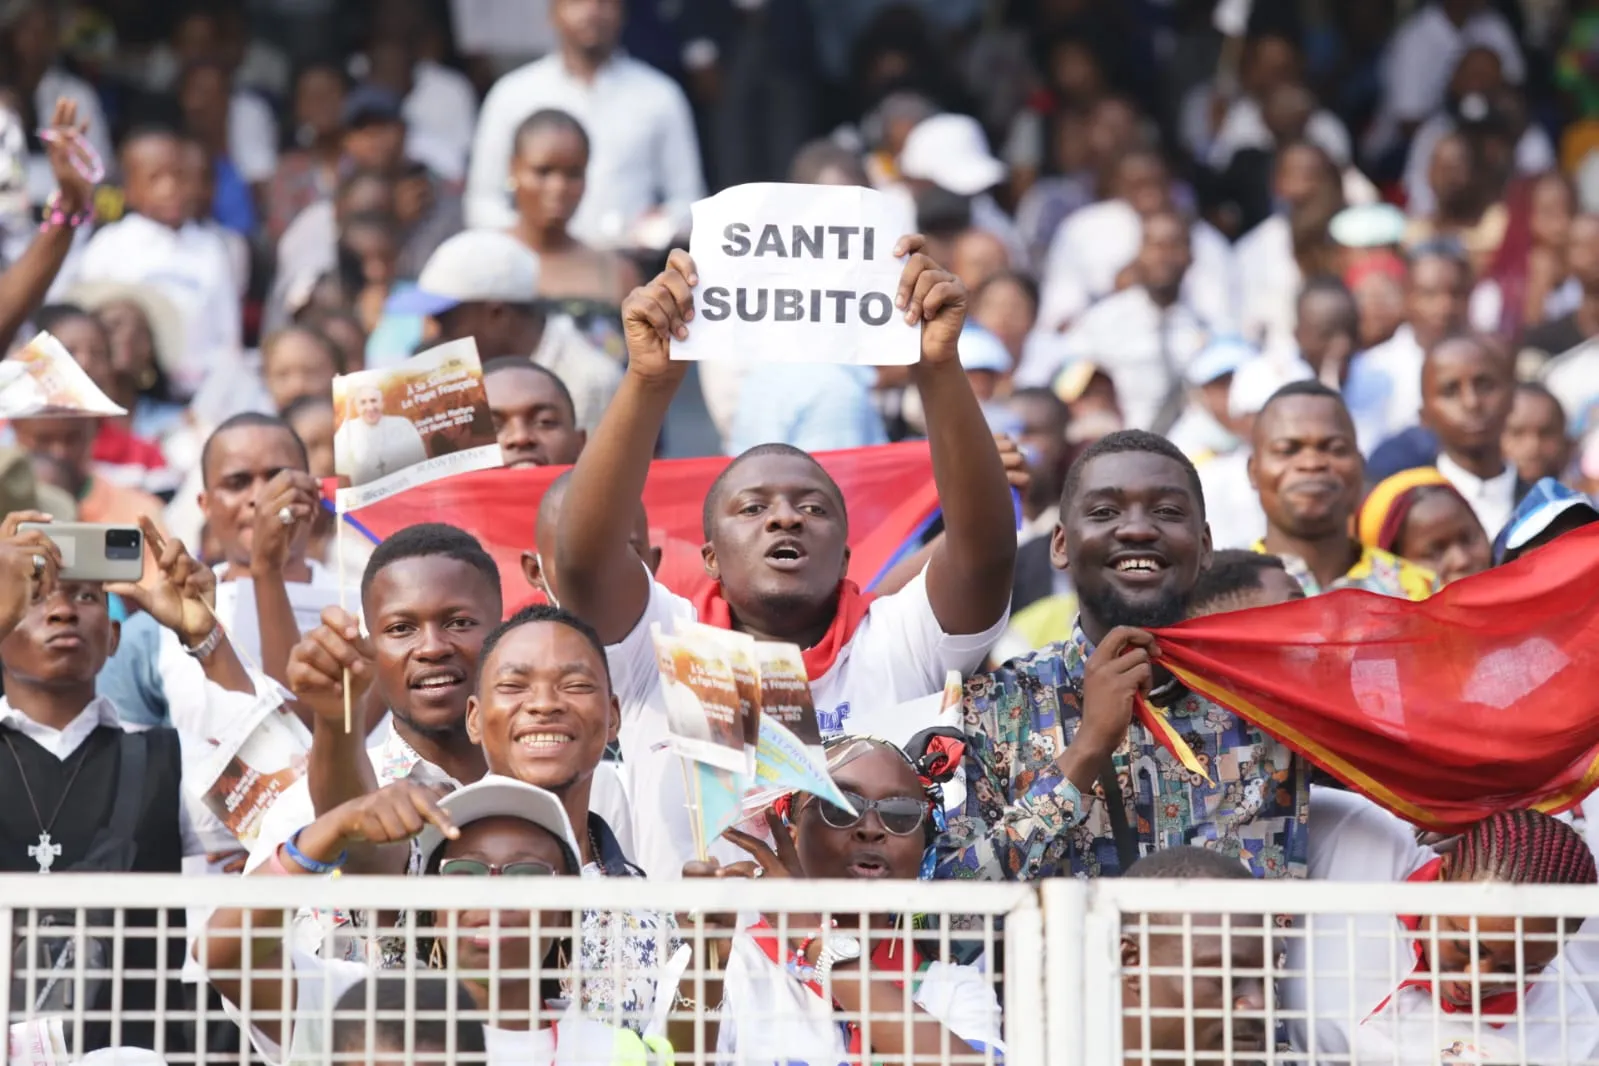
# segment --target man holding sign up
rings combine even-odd
[[[623,384],[577,464],[559,526],[555,559],[564,604],[592,623],[605,641],[622,711],[620,737],[635,814],[636,859],[654,876],[675,876],[695,851],[678,756],[665,750],[666,710],[650,632],[653,623],[670,633],[679,620],[695,620],[801,646],[823,735],[874,733],[902,741],[932,722],[894,720],[883,711],[941,690],[947,670],[972,671],[1005,627],[1015,547],[1010,491],[995,444],[956,355],[968,297],[960,281],[922,253],[923,237],[894,235],[873,223],[892,211],[872,190],[759,185],[735,189],[696,206],[694,256],[674,250],[663,273],[630,295],[622,308],[630,362]],[[731,461],[704,499],[704,565],[716,584],[694,603],[655,583],[628,542],[662,420],[687,369],[686,358],[908,363],[925,404],[935,478],[943,507],[946,534],[924,571],[896,594],[875,599],[846,577],[850,557],[845,502],[832,478],[812,456],[785,445],[758,445]],[[711,851],[733,861],[747,856],[725,843]]]

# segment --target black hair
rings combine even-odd
[[[830,139],[820,138],[804,144],[795,155],[789,166],[788,180],[798,183],[813,183],[822,172],[830,167],[843,170],[864,186],[867,182],[867,176],[859,155]]]
[[[1045,404],[1064,422],[1070,422],[1070,407],[1052,389],[1040,386],[1032,386],[1017,389],[1012,392],[1010,398],[1012,402],[1018,401],[1035,400]]]
[[[234,82],[234,71],[225,63],[215,57],[202,57],[186,62],[174,83],[175,90],[180,93],[184,85],[195,75],[209,70],[217,73],[222,80],[224,87],[231,88]]]
[[[754,446],[733,459],[717,476],[706,493],[702,509],[702,531],[707,541],[711,539],[713,523],[720,496],[733,471],[747,460],[773,455],[778,456],[803,458],[813,466],[839,503],[841,517],[847,530],[847,510],[842,491],[828,472],[808,452],[778,441]]]
[[[306,336],[323,348],[338,375],[346,374],[347,368],[344,353],[336,343],[315,327],[299,323],[291,323],[267,335],[261,342],[260,349],[264,366],[269,351],[288,336],[296,334]]]
[[[576,419],[575,402],[569,389],[561,377],[548,367],[535,362],[528,356],[500,356],[488,360],[482,364],[481,370],[484,380],[495,373],[520,370],[525,370],[544,375],[552,382],[558,393],[562,397],[575,425]]]
[[[1262,574],[1268,570],[1285,571],[1285,563],[1276,555],[1241,549],[1226,549],[1213,552],[1210,566],[1199,574],[1189,597],[1189,609],[1191,614],[1203,613],[1203,609],[1225,599],[1263,588]]]
[[[1581,834],[1562,821],[1537,811],[1521,809],[1498,812],[1469,829],[1444,861],[1444,879],[1452,881],[1491,880],[1514,884],[1595,884],[1599,879],[1594,856]]]
[[[931,185],[918,190],[915,196],[916,224],[919,231],[925,234],[950,236],[970,228],[972,224],[972,198]]]
[[[340,200],[357,185],[366,182],[371,182],[388,187],[393,185],[391,176],[379,169],[368,167],[361,167],[341,176],[336,186],[334,200]]]
[[[307,394],[295,398],[289,401],[280,412],[281,418],[292,426],[293,421],[309,410],[322,407],[332,410],[333,404],[331,396],[320,394]]]
[[[163,122],[152,122],[138,125],[125,134],[119,146],[119,159],[124,159],[141,142],[155,140],[167,140],[180,147],[186,136],[174,125]]]
[[[442,1052],[452,1049],[462,1056],[486,1056],[484,1027],[476,1018],[477,1008],[467,991],[457,982],[424,972],[413,975],[379,973],[348,988],[336,1003],[329,1049],[336,1053],[414,1049],[419,1051]],[[463,1062],[485,1061],[481,1058],[462,1058]],[[448,1018],[453,1010],[456,1016],[453,1027]],[[369,1037],[368,1018],[373,1022]]]
[[[1156,851],[1139,859],[1124,872],[1123,876],[1131,878],[1209,879],[1251,879],[1252,875],[1238,858],[1225,855],[1220,852],[1192,845],[1183,845]]]
[[[1515,385],[1515,392],[1538,397],[1551,403],[1560,415],[1562,426],[1566,426],[1568,419],[1564,406],[1558,397],[1542,382],[1518,380]]]
[[[532,113],[518,125],[512,138],[513,154],[519,152],[524,139],[543,129],[553,129],[573,133],[581,140],[585,155],[591,154],[591,145],[589,135],[580,121],[567,111],[555,108],[543,108]]]
[[[1457,241],[1440,239],[1424,242],[1410,249],[1405,258],[1408,279],[1422,262],[1429,259],[1439,259],[1451,264],[1460,271],[1465,284],[1469,286],[1473,278],[1472,269],[1463,249]]]
[[[1068,469],[1062,492],[1061,507],[1063,514],[1070,512],[1071,504],[1079,490],[1082,472],[1090,462],[1103,456],[1121,454],[1140,453],[1158,456],[1171,460],[1182,468],[1187,479],[1202,518],[1205,513],[1204,494],[1197,470],[1191,460],[1179,449],[1164,437],[1142,430],[1133,429],[1113,432],[1092,443],[1077,456]]]
[[[300,470],[309,471],[309,456],[304,443],[288,422],[281,416],[256,412],[242,412],[226,419],[208,436],[203,446],[200,461],[203,487],[210,488],[210,472],[209,465],[216,440],[224,434],[234,430],[254,427],[278,429],[287,434],[294,443],[300,458]]]
[[[1296,300],[1296,315],[1306,300],[1319,296],[1335,297],[1346,302],[1350,310],[1350,318],[1352,322],[1358,322],[1358,305],[1353,294],[1341,278],[1330,274],[1312,276],[1302,286]]]
[[[1021,289],[1031,302],[1035,310],[1040,306],[1040,288],[1036,280],[1028,274],[1010,269],[1005,269],[997,272],[982,282],[972,295],[971,303],[975,305],[990,289],[1005,284],[1012,284]]]
[[[37,329],[55,333],[57,326],[62,323],[81,318],[88,319],[104,334],[104,328],[91,313],[79,305],[70,303],[57,303],[44,305],[33,316],[33,323]]]
[[[1310,397],[1330,400],[1335,402],[1347,412],[1347,407],[1341,393],[1315,379],[1303,379],[1280,386],[1263,404],[1257,416],[1257,425],[1263,419],[1268,409],[1280,401],[1295,397]]]
[[[389,566],[408,559],[435,557],[449,558],[469,566],[478,571],[490,585],[496,602],[494,614],[497,618],[500,612],[501,582],[498,566],[476,537],[454,526],[441,523],[423,523],[404,528],[379,543],[369,559],[361,580],[361,596],[364,603],[372,584],[380,573]]]
[[[550,623],[564,626],[576,632],[588,642],[601,662],[607,688],[611,688],[612,680],[604,645],[596,630],[584,620],[564,608],[547,604],[533,604],[519,610],[492,630],[485,639],[479,652],[480,680],[486,675],[481,670],[497,646],[510,632],[531,624]]]

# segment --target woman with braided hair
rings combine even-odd
[[[760,918],[735,939],[725,974],[718,1050],[745,1062],[776,1061],[817,1065],[885,1059],[919,1061],[947,1046],[952,1054],[975,1060],[986,1048],[1003,1057],[999,1005],[993,982],[976,966],[939,959],[940,937],[924,940],[914,935],[922,926],[916,917],[874,913],[865,928],[849,912],[849,899],[829,902],[833,917],[790,914],[782,927]],[[932,845],[944,822],[941,786],[959,764],[960,752],[938,742],[915,762],[898,745],[877,738],[845,735],[825,744],[829,773],[853,811],[804,792],[781,797],[767,816],[773,844],[738,829],[725,834],[754,858],[722,867],[714,860],[686,864],[684,877],[774,877],[820,879],[925,879],[932,875]],[[874,1020],[865,1033],[853,1020],[864,1016]],[[951,931],[952,949],[963,939]]]
[[[1599,922],[1569,918],[1486,915],[1319,915],[1295,922],[1301,934],[1291,938],[1288,955],[1290,977],[1279,986],[1283,1006],[1304,1014],[1287,1023],[1292,1042],[1302,1050],[1403,1064],[1452,1061],[1470,1051],[1497,1061],[1586,1062],[1599,1048],[1599,945],[1587,938],[1599,935]],[[1522,885],[1592,885],[1599,881],[1594,856],[1580,834],[1559,819],[1530,810],[1502,811],[1478,823],[1439,852],[1417,843],[1413,828],[1360,795],[1317,787],[1311,796],[1309,877],[1343,882],[1491,882]],[[1582,924],[1585,936],[1570,941]]]

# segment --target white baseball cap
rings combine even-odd
[[[972,196],[990,189],[1005,179],[1006,166],[992,155],[982,128],[975,118],[961,114],[943,113],[926,118],[915,126],[907,138],[899,159],[900,171],[905,177],[929,181],[943,189],[959,195]]]
[[[988,371],[998,374],[1008,373],[1012,368],[1012,360],[1009,352],[999,338],[989,331],[979,326],[967,325],[958,337],[957,345],[959,360],[963,369],[967,371]]]
[[[530,303],[535,297],[539,278],[539,257],[511,235],[495,230],[479,229],[460,232],[441,243],[427,260],[414,287],[397,293],[384,305],[387,313],[436,316],[468,302]]]
[[[527,821],[550,832],[570,849],[574,863],[581,863],[582,852],[563,806],[555,794],[506,776],[490,774],[441,798],[437,804],[459,830],[476,821],[493,817],[510,817]],[[418,836],[419,851],[426,863],[446,841],[443,833],[429,823]]]
[[[1242,337],[1234,335],[1222,335],[1211,338],[1208,343],[1186,368],[1185,376],[1189,385],[1197,387],[1204,386],[1225,376],[1234,374],[1244,365],[1257,357],[1258,351]]]

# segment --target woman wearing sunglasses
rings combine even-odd
[[[852,915],[825,922],[821,915],[787,915],[788,942],[779,942],[777,921],[758,920],[744,930],[731,955],[736,960],[763,957],[760,971],[730,962],[724,983],[718,1052],[739,1052],[743,1062],[798,1030],[771,1016],[774,1003],[787,1002],[808,1016],[819,1003],[832,1012],[834,1048],[804,1049],[813,1064],[868,1060],[873,1055],[916,1058],[939,1054],[946,1045],[955,1055],[1003,1054],[999,1006],[993,985],[978,967],[938,960],[938,945],[905,936],[902,916],[875,914],[864,929]],[[930,876],[929,854],[943,817],[940,784],[960,762],[936,750],[916,765],[897,745],[876,738],[839,737],[826,745],[829,774],[855,810],[848,810],[801,792],[779,799],[767,818],[776,846],[742,831],[728,830],[726,837],[750,853],[754,860],[720,866],[715,861],[687,864],[684,876],[911,880]],[[772,996],[772,982],[787,983],[790,997]],[[783,1061],[802,1061],[792,1042]],[[847,912],[851,901],[838,898],[831,908]],[[870,1015],[869,1040],[857,1020]],[[741,1020],[752,1030],[740,1039]]]
[[[442,797],[406,779],[334,809],[291,837],[254,876],[326,876],[338,870],[351,844],[394,844],[414,837],[427,874],[449,877],[499,877],[525,879],[578,875],[580,850],[559,799],[545,790],[508,778],[491,775]],[[418,932],[437,926],[441,935],[420,949],[431,967],[442,968],[451,962],[479,1011],[489,1011],[492,981],[497,1000],[494,1016],[483,1026],[488,1062],[536,1066],[617,1062],[644,1066],[646,1046],[631,1032],[581,1018],[574,1007],[552,1022],[559,986],[553,975],[541,981],[538,973],[555,971],[571,920],[570,912],[499,912],[459,911],[453,936],[443,931],[449,918],[418,916]],[[285,958],[286,938],[281,909],[216,911],[200,950],[209,979],[233,1011],[249,992],[250,1038],[269,1064],[326,1062],[333,1025],[333,1008],[345,991],[373,975],[368,964],[319,958],[290,947]],[[252,942],[246,979],[243,930],[247,914]],[[285,968],[292,972],[293,1004],[286,1004]]]

